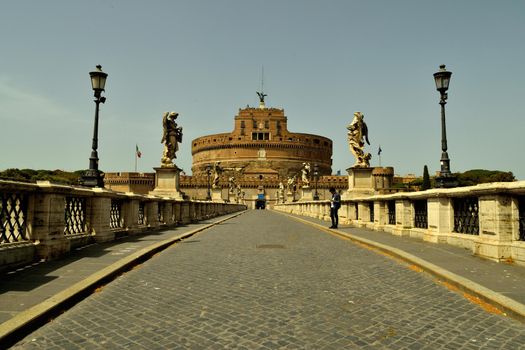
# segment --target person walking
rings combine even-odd
[[[336,191],[334,187],[330,187],[329,191],[332,195],[330,203],[330,214],[332,225],[328,228],[337,228],[338,226],[338,211],[341,206],[341,198],[340,194]]]

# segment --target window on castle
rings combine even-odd
[[[265,121],[265,125],[264,123],[265,126],[263,126],[267,129],[269,129],[269,121]]]
[[[253,132],[252,135],[252,140],[268,140],[270,139],[270,135],[269,133],[257,132]]]

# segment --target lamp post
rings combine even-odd
[[[441,106],[441,143],[442,151],[440,163],[441,167],[440,174],[436,178],[436,187],[443,188],[457,187],[457,182],[455,177],[450,170],[450,160],[447,151],[446,125],[445,118],[445,105],[448,97],[447,92],[452,73],[446,70],[444,65],[440,65],[440,70],[433,74],[436,84],[436,88],[440,93],[441,98],[439,103]]]
[[[104,90],[106,79],[108,74],[102,71],[101,65],[96,65],[97,70],[96,70],[89,73],[91,78],[92,88],[94,92],[96,107],[95,113],[94,130],[92,144],[92,150],[90,158],[89,167],[80,180],[80,182],[83,186],[90,187],[104,187],[103,175],[98,168],[98,162],[99,160],[97,151],[98,145],[98,130],[99,108],[99,103],[105,103],[106,98],[100,95]]]
[[[211,200],[210,185],[211,166],[210,164],[209,164],[206,165],[207,183],[207,193],[206,200],[209,201]]]
[[[315,200],[319,200],[318,189],[318,183],[319,173],[319,169],[317,164],[314,164],[314,171],[313,175],[314,175],[315,186],[315,190],[313,198]]]

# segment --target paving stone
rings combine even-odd
[[[438,283],[428,275],[414,271],[402,263],[269,211],[251,211],[192,237],[193,244],[178,244],[166,250],[110,283],[13,347],[20,349],[76,348],[72,340],[83,346],[96,345],[111,348],[256,349],[317,349],[368,348],[372,349],[465,348],[472,345],[495,349],[524,349],[525,325],[512,319],[489,313]]]

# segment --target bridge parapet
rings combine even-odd
[[[41,260],[52,260],[67,254],[75,248],[95,242],[106,242],[125,236],[139,234],[206,219],[246,209],[246,205],[229,203],[218,203],[190,200],[178,200],[148,195],[140,195],[133,193],[116,192],[99,188],[92,189],[52,184],[46,181],[33,184],[0,180],[0,270]]]
[[[450,189],[435,189],[418,192],[368,196],[343,200],[339,213],[340,223],[380,231],[390,232],[394,235],[415,237],[432,243],[445,243],[470,249],[475,255],[497,261],[515,262],[525,266],[525,181],[484,184]],[[313,217],[329,221],[330,202],[325,200],[279,204],[274,206],[275,210],[293,214]]]

